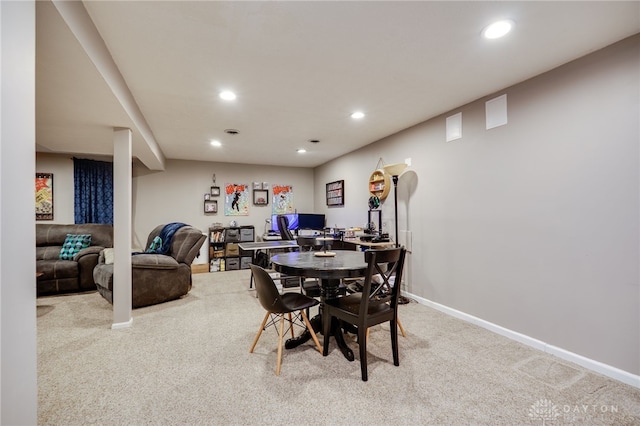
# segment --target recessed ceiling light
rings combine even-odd
[[[234,100],[236,99],[236,95],[234,92],[228,91],[221,91],[219,95],[220,98],[226,100]]]
[[[218,140],[211,140],[210,145],[216,147],[220,147],[222,145],[220,141]]]
[[[302,154],[307,152],[306,149],[302,148],[300,149],[299,150],[298,148],[297,153]]]
[[[483,36],[488,39],[496,39],[502,37],[511,31],[514,25],[514,22],[510,20],[503,20],[491,24],[485,28],[482,32]]]
[[[366,115],[363,112],[359,111],[358,111],[351,114],[351,118],[356,119],[361,119]]]

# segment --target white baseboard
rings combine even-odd
[[[558,357],[567,361],[571,362],[593,371],[637,388],[640,388],[640,376],[580,355],[549,344],[520,333],[514,331],[440,304],[411,294],[403,291],[403,294],[419,303],[433,308],[444,313],[454,317],[479,326],[495,333]]]
[[[111,327],[111,329],[120,329],[129,328],[132,326],[133,318],[130,318],[127,322],[117,323],[113,323]]]

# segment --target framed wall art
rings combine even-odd
[[[215,197],[220,196],[220,187],[218,186],[211,186],[210,193],[210,195]]]
[[[249,185],[245,184],[226,183],[225,186],[225,208],[224,212],[225,216],[247,216],[249,213],[249,204],[250,198],[249,189]]]
[[[217,200],[205,200],[204,203],[204,213],[217,213],[218,209]]]
[[[290,185],[286,185],[272,184],[272,198],[273,196],[272,213],[275,214],[285,214],[294,212],[293,195],[293,187]]]
[[[256,205],[268,205],[269,201],[269,192],[268,190],[260,189],[254,189],[253,192],[253,204]]]
[[[35,194],[35,200],[36,220],[53,220],[53,173],[36,173],[35,182],[36,189]]]
[[[344,206],[344,180],[340,180],[332,182],[326,184],[326,202],[327,206]]]

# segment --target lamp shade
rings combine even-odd
[[[408,164],[404,163],[397,163],[395,164],[385,165],[383,168],[385,172],[392,176],[398,176],[404,171]]]

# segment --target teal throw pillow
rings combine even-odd
[[[152,241],[147,251],[149,253],[153,253],[157,252],[161,249],[162,245],[162,239],[158,236],[156,236]]]
[[[80,250],[89,246],[91,242],[91,234],[67,234],[66,238],[61,249],[59,257],[62,260],[73,260],[73,258]]]

